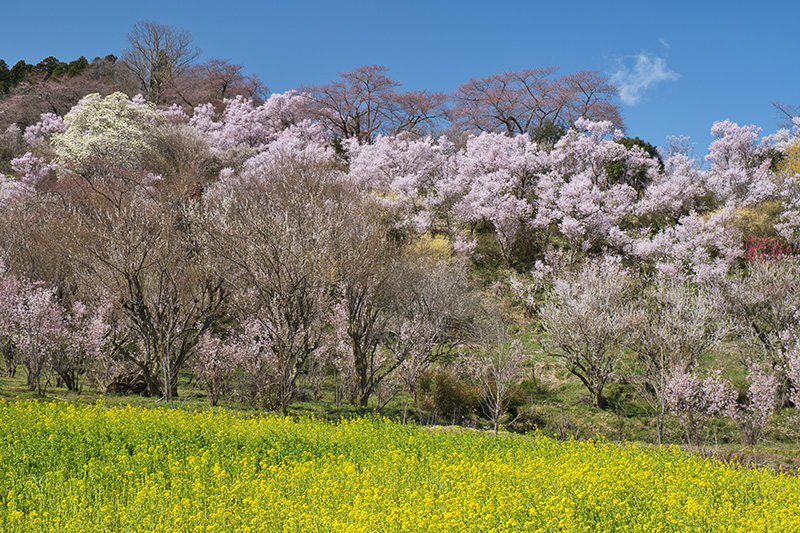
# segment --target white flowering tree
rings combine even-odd
[[[132,100],[122,93],[116,92],[104,98],[96,93],[85,96],[62,120],[66,128],[62,133],[54,133],[51,138],[51,144],[58,160],[67,164],[97,160],[105,160],[118,168],[141,171],[152,150],[152,142],[158,131],[158,126],[165,121],[164,116],[158,113],[153,105],[136,98]]]
[[[621,359],[624,337],[629,324],[635,287],[633,277],[613,258],[587,261],[579,271],[567,271],[556,277],[540,312],[542,324],[547,334],[547,349],[549,354],[559,359],[566,369],[583,383],[591,395],[593,405],[604,408],[606,401],[602,391]]]
[[[664,432],[664,417],[667,411],[667,398],[665,392],[670,376],[687,372],[698,364],[701,356],[721,341],[729,331],[726,320],[720,318],[710,294],[701,287],[694,286],[678,281],[666,279],[657,281],[636,300],[625,339],[626,346],[635,354],[634,367],[637,372],[639,391],[656,415],[656,439],[659,444],[663,442]]]

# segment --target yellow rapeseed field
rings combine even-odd
[[[765,470],[736,469],[670,449],[651,449],[600,442],[559,442],[541,435],[518,437],[411,427],[385,420],[362,419],[332,423],[317,420],[274,417],[243,418],[232,413],[188,413],[179,411],[105,408],[30,401],[0,404],[0,532],[291,532],[298,531],[515,532],[597,531],[678,532],[800,532],[800,481]]]

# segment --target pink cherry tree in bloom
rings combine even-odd
[[[743,443],[749,445],[756,444],[763,436],[769,417],[777,411],[779,404],[779,397],[782,381],[777,370],[769,366],[752,361],[747,361],[747,375],[749,383],[744,401],[738,402],[731,410],[730,416],[739,430]]]
[[[450,233],[453,229],[450,210],[456,198],[453,187],[447,185],[453,181],[455,170],[455,145],[444,137],[437,139],[431,137],[415,138],[407,133],[391,136],[378,136],[372,144],[363,144],[354,139],[346,142],[349,158],[349,177],[362,189],[375,195],[379,202],[393,212],[398,225],[408,227],[422,233],[429,231]]]
[[[664,171],[652,173],[652,180],[639,201],[635,204],[635,213],[650,225],[676,225],[682,217],[687,216],[693,212],[707,212],[711,207],[709,200],[710,196],[706,184],[706,174],[699,167],[696,160],[681,151],[670,155],[666,158]]]
[[[688,442],[695,445],[700,445],[702,440],[702,431],[710,416],[731,416],[735,413],[738,394],[729,381],[725,380],[718,371],[710,373],[705,379],[701,380],[693,370],[676,367],[668,374],[663,393],[668,411],[680,418]]]
[[[23,137],[28,144],[32,146],[42,143],[46,143],[52,135],[65,132],[67,127],[62,118],[54,113],[43,113],[39,122],[26,128]]]
[[[724,121],[713,124],[712,133],[715,137],[705,158],[709,166],[708,170],[700,170],[695,162],[687,153],[679,151],[672,153],[667,159],[664,173],[657,174],[634,209],[645,225],[633,232],[631,250],[634,256],[654,262],[661,275],[704,281],[722,278],[729,273],[743,253],[742,241],[748,236],[742,234],[741,226],[742,208],[756,209],[768,202],[780,200],[781,192],[777,178],[770,168],[775,149],[767,140],[759,141],[760,130],[752,126],[742,127],[729,121]]]
[[[238,330],[227,333],[223,339],[206,332],[196,347],[196,352],[189,365],[195,376],[208,395],[210,406],[216,406],[220,398],[233,390],[240,400],[267,408],[280,407],[284,401],[282,395],[293,395],[293,381],[289,374],[295,371],[292,367],[292,362],[285,359],[280,350],[273,349],[276,338],[275,328],[271,325],[268,316],[256,314],[246,317]]]
[[[688,215],[681,217],[676,225],[666,227],[651,236],[647,235],[633,240],[631,250],[634,256],[653,262],[662,277],[677,279],[687,279],[701,283],[722,279],[731,269],[735,262],[743,253],[741,232],[733,223],[736,216],[732,207],[724,207],[706,216],[693,211]]]
[[[57,162],[35,155],[31,152],[26,152],[23,156],[13,159],[10,163],[21,183],[21,187],[31,189],[53,177],[61,165]]]
[[[188,123],[205,136],[213,152],[220,154],[232,151],[238,151],[251,155],[261,152],[283,131],[308,119],[308,99],[295,91],[273,95],[259,106],[251,99],[240,96],[224,100],[224,109],[218,114],[213,104],[209,103],[197,107]]]
[[[760,128],[753,126],[740,126],[727,120],[714,123],[711,132],[715,139],[709,147],[709,151],[705,158],[710,164],[706,182],[709,189],[717,199],[718,205],[732,201],[738,206],[751,206],[776,197],[778,190],[774,174],[770,169],[772,159],[765,145],[759,142]]]
[[[121,339],[119,330],[112,303],[104,296],[91,313],[86,313],[73,325],[71,334],[75,343],[86,357],[86,373],[87,381],[104,395],[120,380],[136,374],[133,364],[118,355]]]
[[[2,277],[0,277],[0,336],[7,376],[14,377],[19,361],[16,354],[13,337],[17,330],[16,314],[18,302],[21,298],[24,285],[17,277],[6,272],[6,266],[2,264]]]
[[[746,361],[748,387],[742,392],[737,391],[730,382],[722,378],[718,372],[710,375],[701,383],[695,373],[678,369],[671,374],[666,390],[667,402],[671,411],[681,417],[690,441],[699,442],[699,432],[706,417],[716,415],[725,416],[734,422],[745,445],[753,445],[763,438],[769,418],[778,410],[781,381],[777,370],[753,360]]]
[[[579,252],[589,252],[605,242],[623,250],[629,241],[623,229],[632,214],[638,191],[631,185],[636,183],[635,176],[642,172],[649,174],[657,172],[658,162],[637,146],[629,150],[615,141],[623,135],[608,121],[596,122],[581,119],[555,145],[552,150],[543,156],[541,163],[547,170],[541,175],[536,186],[536,194],[539,204],[533,224],[544,229],[554,223],[569,244],[573,257]],[[610,163],[617,163],[616,168],[622,173],[613,180],[609,174]]]
[[[50,362],[52,369],[58,376],[58,385],[63,385],[69,390],[81,392],[80,380],[85,374],[92,384],[98,384],[96,377],[105,360],[111,357],[110,351],[113,349],[109,340],[110,326],[106,321],[110,309],[107,303],[96,309],[90,309],[79,301],[75,301],[71,307],[70,311],[63,314],[64,319],[60,347],[51,354]],[[105,392],[101,387],[101,392]]]
[[[67,319],[65,311],[55,298],[55,290],[5,272],[0,287],[0,304],[3,308],[0,336],[4,337],[8,350],[13,350],[14,360],[6,359],[6,365],[22,364],[26,370],[27,384],[31,390],[36,390],[38,394],[43,395],[49,383],[53,366],[54,353],[61,350]]]
[[[487,221],[493,226],[497,243],[506,262],[510,264],[513,258],[515,241],[521,230],[529,225],[536,209],[531,203],[532,193],[536,185],[536,176],[540,169],[537,146],[525,134],[514,137],[493,133],[484,133],[469,138],[464,150],[457,155],[457,174],[452,183],[445,183],[449,189],[461,190],[461,198],[455,203],[453,210],[457,220],[469,224],[472,229],[479,221]]]

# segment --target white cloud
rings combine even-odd
[[[669,69],[664,58],[651,56],[645,53],[640,53],[636,58],[635,64],[632,68],[621,60],[619,68],[611,77],[611,81],[618,85],[620,89],[620,97],[624,104],[633,106],[640,102],[644,92],[658,83],[666,81],[674,81],[680,78],[679,74]]]

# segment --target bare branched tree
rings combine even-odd
[[[289,158],[231,180],[221,182],[206,194],[206,210],[203,216],[204,239],[226,271],[226,276],[234,291],[241,315],[258,319],[262,338],[258,340],[269,354],[262,354],[269,363],[270,394],[276,407],[285,411],[294,396],[297,380],[306,367],[310,358],[321,345],[327,314],[330,310],[333,279],[329,250],[336,231],[347,223],[350,199],[334,169],[324,164],[305,163]]]
[[[186,206],[194,200],[184,194],[187,190],[171,180],[148,184],[141,173],[121,170],[108,162],[87,161],[64,174],[51,190],[39,194],[40,201],[33,206],[42,214],[31,233],[37,246],[42,247],[69,266],[68,272],[81,298],[87,302],[107,302],[114,307],[116,333],[114,351],[138,368],[150,394],[162,396],[169,403],[177,390],[178,373],[187,361],[203,333],[221,316],[226,295],[220,271],[198,245],[184,212]]]
[[[518,339],[510,339],[505,327],[493,320],[488,320],[480,333],[485,354],[472,354],[465,359],[468,376],[477,382],[481,392],[483,412],[492,421],[493,431],[497,433],[511,401],[515,387],[518,383],[522,365],[527,357],[523,350],[521,343]]]
[[[161,101],[165,91],[174,80],[188,71],[200,54],[200,50],[193,45],[193,36],[186,30],[148,20],[136,22],[127,37],[129,45],[124,51],[121,58],[136,83],[138,88],[147,100],[158,105]]]
[[[581,117],[593,120],[609,120],[619,127],[624,127],[619,107],[616,101],[617,89],[605,76],[593,71],[583,71],[555,78],[556,67],[510,71],[482,78],[474,78],[458,87],[451,96],[453,106],[452,119],[460,129],[481,132],[493,132],[511,135],[531,133],[538,136],[545,129],[551,129],[555,126],[568,127]]]

